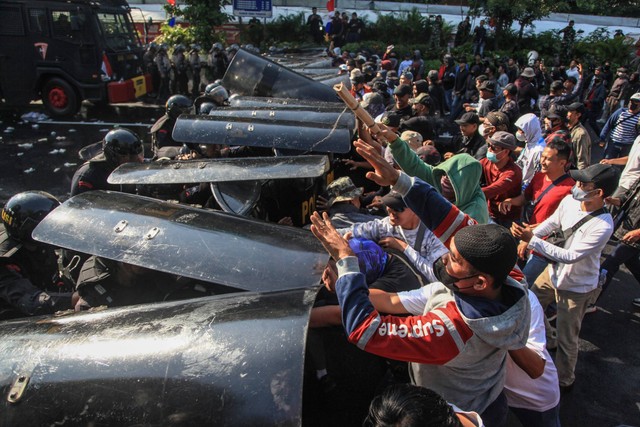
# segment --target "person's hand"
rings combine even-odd
[[[627,244],[637,243],[640,239],[640,229],[636,229],[628,232],[623,236],[622,241],[623,242]]]
[[[318,196],[316,200],[316,209],[319,211],[323,211],[327,210],[327,207],[328,199],[327,199],[322,196]]]
[[[342,161],[345,165],[349,166],[350,170],[356,170],[359,166],[358,162],[355,161],[351,159],[343,159]]]
[[[353,233],[354,232],[350,231],[348,232],[343,235],[344,239],[349,240],[353,238]]]
[[[621,204],[621,199],[619,198],[610,197],[606,197],[604,200],[606,204],[607,204],[619,207]]]
[[[446,152],[443,157],[446,161],[447,160],[455,155],[455,153],[451,152]]]
[[[383,145],[394,142],[399,136],[392,130],[383,124],[378,122],[378,126],[381,131],[373,136],[377,141]]]
[[[519,258],[525,260],[527,257],[529,252],[527,248],[529,243],[522,241],[518,244],[517,251],[517,253]]]
[[[343,258],[354,255],[346,239],[343,238],[336,230],[333,226],[327,213],[325,211],[321,216],[316,210],[311,217],[311,231],[322,244],[332,258],[337,261]]]
[[[427,145],[434,146],[435,146],[435,142],[432,140],[425,140],[422,145],[425,146],[429,146]]]
[[[512,202],[511,199],[506,199],[502,202],[498,204],[500,205],[498,207],[501,214],[505,215],[509,212],[510,212],[512,206]]]
[[[611,159],[601,159],[599,163],[607,165],[612,164]]]
[[[326,289],[332,292],[335,292],[335,286],[337,279],[337,273],[329,263],[323,271],[322,276],[322,281]]]
[[[290,217],[283,217],[276,223],[280,225],[293,226],[292,218]]]
[[[511,232],[513,236],[525,242],[529,242],[533,236],[533,233],[531,229],[528,224],[524,223],[521,225],[513,221],[511,228]]]
[[[406,242],[393,237],[386,237],[379,240],[378,244],[382,247],[386,249],[394,249],[403,252],[406,248],[408,246]]]
[[[362,141],[359,140],[353,143],[358,153],[373,167],[374,171],[372,172],[367,172],[366,177],[381,186],[395,185],[400,175],[399,171],[393,168],[372,146],[368,145]]]
[[[365,207],[370,208],[382,209],[384,208],[384,204],[381,196],[375,196],[370,204]]]

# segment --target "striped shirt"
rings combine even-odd
[[[632,114],[628,109],[624,109],[619,116],[614,125],[611,137],[614,144],[628,145],[632,144],[637,136],[636,126],[640,117],[640,114]]]

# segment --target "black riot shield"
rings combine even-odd
[[[213,144],[220,144],[234,146],[266,147],[293,150],[304,152],[320,152],[343,153],[349,152],[352,135],[352,128],[340,127],[338,122],[333,124],[308,123],[304,121],[279,121],[275,123],[269,120],[253,118],[226,118],[218,119],[213,117],[198,115],[181,115],[176,122],[172,135],[174,140],[184,143]]]
[[[92,191],[75,196],[50,213],[34,230],[33,236],[35,240],[74,251],[98,256],[172,274],[215,283],[243,290],[262,291],[311,287],[319,283],[321,274],[317,267],[326,264],[326,253],[320,244],[308,231],[287,227],[214,211],[193,208],[149,198],[116,192]]]
[[[229,100],[230,104],[230,108],[245,108],[264,109],[287,110],[299,110],[323,112],[334,112],[339,113],[345,110],[345,105],[341,104],[285,98],[271,98],[247,96],[232,95]]]
[[[0,382],[4,396],[0,425],[5,426],[244,426],[299,426],[302,422],[302,396],[305,340],[309,314],[316,292],[310,288],[270,293],[241,293],[175,302],[144,305],[52,318],[34,318],[0,323]],[[278,271],[280,265],[273,264],[271,268]],[[246,262],[246,256],[236,262]]]
[[[289,108],[285,109],[239,107],[241,108],[228,108],[213,110],[208,114],[208,118],[213,119],[222,120],[226,119],[231,120],[236,118],[245,119],[257,119],[275,123],[286,122],[303,122],[307,124],[311,124],[336,125],[342,128],[353,129],[355,126],[355,116],[349,109],[343,109],[339,111],[317,111],[302,108],[296,109]]]
[[[191,160],[193,161],[166,160],[144,163],[125,163],[114,170],[108,178],[108,182],[112,184],[171,184],[209,182],[247,181],[256,180],[296,178],[312,178],[321,176],[329,170],[329,162],[326,155],[307,155],[303,156],[227,158]]]
[[[222,80],[222,85],[232,93],[249,96],[292,98],[332,102],[341,102],[332,88],[293,71],[288,68],[262,57],[240,49],[233,58]]]

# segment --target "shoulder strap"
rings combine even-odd
[[[422,241],[423,241],[425,235],[426,229],[426,225],[425,227],[424,223],[420,222],[415,241],[413,248],[419,253],[421,252]]]
[[[583,218],[573,226],[567,230],[563,230],[564,238],[567,239],[579,229],[583,225],[592,219],[604,213],[608,213],[608,210],[604,207],[592,212]]]
[[[631,115],[624,118],[625,119],[620,120],[620,118],[622,115],[622,113],[619,115],[617,120],[616,121],[616,122],[612,128],[611,131],[614,131],[617,127],[619,125],[623,124],[624,122],[637,116],[640,112],[639,113],[635,113]]]
[[[567,178],[569,177],[569,174],[565,173],[565,174],[561,176],[552,182],[535,200],[532,204],[535,206],[537,205],[547,192]]]

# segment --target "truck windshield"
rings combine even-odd
[[[97,16],[108,47],[115,51],[128,50],[141,47],[133,26],[128,18],[126,14],[120,13],[98,12]]]

